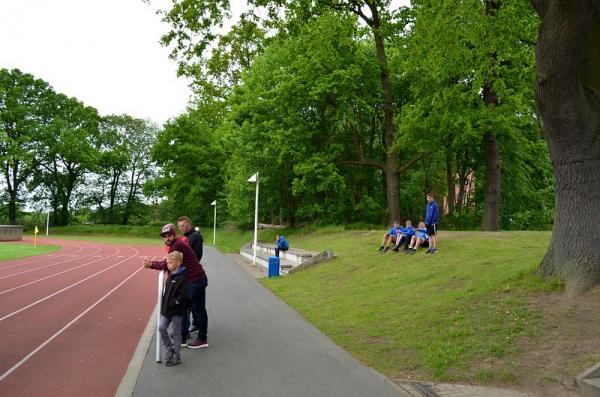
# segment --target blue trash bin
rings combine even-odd
[[[280,258],[275,256],[270,256],[268,262],[268,277],[275,277],[279,276],[280,262]]]

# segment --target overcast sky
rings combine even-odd
[[[79,99],[87,105],[95,107],[102,115],[123,113],[139,118],[148,118],[160,123],[185,111],[190,93],[186,81],[176,77],[176,63],[168,59],[169,51],[158,43],[160,37],[168,28],[155,13],[155,9],[170,1],[154,0],[148,5],[139,0],[0,0],[0,68],[17,68],[51,84],[56,91]]]
[[[168,8],[171,0],[152,0],[150,6],[139,0],[0,0],[0,68],[17,68],[51,84],[56,91],[77,98],[89,106],[95,107],[101,115],[116,114],[126,114],[138,118],[148,118],[161,124],[169,118],[184,112],[191,93],[185,80],[176,77],[176,63],[168,59],[169,51],[158,43],[160,36],[168,31],[169,26],[160,21],[160,16],[155,14],[156,8]],[[245,0],[232,0],[233,8],[245,7]],[[408,0],[396,0],[392,3],[407,4]]]

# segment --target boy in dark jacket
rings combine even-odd
[[[165,362],[167,366],[177,365],[181,362],[180,358],[181,340],[182,335],[181,328],[184,315],[186,315],[186,270],[184,266],[181,266],[183,259],[183,254],[178,251],[172,251],[167,256],[167,267],[170,272],[166,282],[161,304],[161,314],[159,326],[159,331],[166,353]],[[172,334],[173,338],[172,341],[167,330],[170,324],[172,327]]]

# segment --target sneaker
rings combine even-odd
[[[377,252],[380,253],[384,251],[384,247],[382,245],[378,250]]]
[[[207,342],[207,340],[203,340],[197,339],[187,343],[187,347],[192,349],[201,348],[206,348],[209,346]]]
[[[414,249],[409,250],[409,254],[411,255],[415,254],[417,250],[415,249],[417,248],[412,248]]]
[[[165,365],[168,366],[172,366],[180,364],[181,362],[180,358],[179,358],[174,355],[172,355],[166,360]]]
[[[434,247],[431,251],[431,255],[432,254],[438,253],[438,250],[435,248]]]
[[[432,248],[429,248],[426,252],[427,254],[432,253]]]
[[[188,347],[188,343],[186,341],[182,341],[181,346],[182,347]]]
[[[398,252],[399,251],[399,247],[395,247],[391,250],[394,252]]]
[[[385,250],[384,248],[383,253],[386,253],[389,249],[389,247],[385,247]]]
[[[189,330],[189,334],[197,333],[199,332],[199,328],[195,326],[191,325],[193,326],[190,326]]]

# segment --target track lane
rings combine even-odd
[[[13,396],[18,389],[17,395],[79,395],[83,393],[94,395],[113,395],[126,369],[132,354],[152,312],[155,302],[156,271],[141,270],[141,256],[164,256],[164,248],[158,245],[141,247],[139,254],[126,256],[126,246],[119,246],[122,252],[106,261],[99,261],[97,265],[109,267],[119,262],[116,266],[31,307],[0,321],[0,334],[8,337],[9,343],[0,349],[0,396],[10,390]],[[21,295],[28,290],[34,290],[49,279],[4,295],[1,299],[13,295]],[[129,253],[133,253],[133,248],[129,246]],[[60,276],[52,279],[64,278]]]

